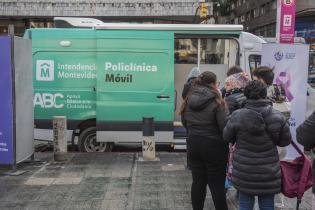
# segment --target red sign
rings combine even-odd
[[[279,19],[277,20],[281,22],[280,23],[280,43],[294,43],[295,20],[296,6],[296,0],[280,0],[280,21]]]

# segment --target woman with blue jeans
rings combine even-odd
[[[255,196],[257,196],[260,210],[274,210],[274,196],[281,191],[281,175],[280,164],[277,146],[283,147],[290,144],[291,136],[289,127],[284,116],[272,107],[272,102],[266,98],[267,94],[267,86],[263,83],[259,81],[250,81],[245,88],[244,93],[247,99],[243,108],[233,112],[223,131],[223,139],[232,143],[236,143],[236,148],[233,154],[233,162],[232,181],[233,185],[239,192],[239,210],[252,210],[255,202]]]

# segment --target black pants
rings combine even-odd
[[[191,165],[193,181],[191,191],[191,195],[192,205],[194,210],[203,210],[206,193],[206,188],[208,184],[212,195],[212,197],[216,210],[227,210],[226,196],[225,191],[225,186],[226,170],[228,155],[228,144],[222,140],[208,139],[203,137],[197,136],[190,136],[187,141],[188,143],[188,149],[187,153],[189,161]]]

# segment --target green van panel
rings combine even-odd
[[[152,31],[144,33],[136,33],[126,32],[129,34],[120,33],[120,36],[114,31],[111,38],[111,31],[101,31],[97,43],[98,50],[97,55],[97,64],[98,68],[97,75],[97,105],[96,109],[97,117],[97,126],[99,130],[122,130],[134,129],[133,125],[137,125],[135,130],[141,130],[142,117],[151,116],[159,124],[165,124],[169,125],[168,130],[172,128],[174,108],[174,40],[172,35],[160,32]],[[120,124],[124,125],[119,129]],[[114,125],[118,125],[116,129]]]
[[[33,78],[35,82],[34,87],[34,95],[35,119],[40,120],[47,120],[52,119],[53,116],[66,116],[70,126],[75,121],[80,121],[86,119],[95,118],[96,112],[95,100],[96,96],[95,90],[96,82],[96,70],[95,53],[77,52],[36,52],[33,57],[33,67],[35,71]]]

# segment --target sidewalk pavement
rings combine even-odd
[[[137,161],[138,157],[142,153],[69,153],[68,161],[63,163],[57,163],[52,161],[52,153],[47,152],[45,153],[36,153],[35,158],[43,162],[33,163],[24,163],[19,166],[19,171],[26,171],[26,173],[16,176],[0,175],[0,210],[12,209],[16,210],[21,209],[37,210],[78,209],[131,210],[187,210],[192,209],[190,199],[191,173],[185,168],[186,158],[186,153],[166,152],[156,153],[161,160],[157,162],[141,162]],[[238,209],[235,197],[235,190],[229,190],[227,194],[229,209],[231,210]],[[311,193],[309,190],[304,197],[300,210],[311,210]],[[291,210],[295,209],[295,199],[285,199],[285,208],[282,210]],[[208,191],[204,209],[214,209],[213,203],[209,192]]]

